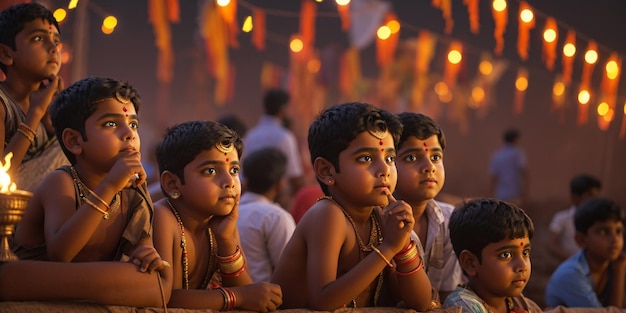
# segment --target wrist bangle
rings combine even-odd
[[[21,134],[28,139],[31,145],[34,144],[34,137],[30,134],[23,130],[19,128],[16,131]]]
[[[372,244],[370,244],[370,248],[376,253],[379,255],[382,260],[386,263],[388,267],[393,268],[394,266],[383,254],[377,247]]]

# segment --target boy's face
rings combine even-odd
[[[59,48],[60,38],[57,28],[52,24],[40,18],[37,18],[31,22],[25,23],[25,28],[17,34],[15,40],[16,46],[16,50],[14,51],[7,47],[12,58],[12,63],[9,69],[18,72],[22,75],[32,76],[37,81],[47,79],[58,74],[61,66],[61,53]]]
[[[618,258],[622,251],[623,245],[623,225],[621,221],[613,219],[609,219],[604,221],[596,221],[588,230],[586,235],[577,232],[577,240],[581,247],[587,251],[587,258],[600,262],[612,261]]]
[[[182,197],[187,204],[191,207],[198,208],[209,215],[224,216],[230,214],[236,204],[239,200],[241,192],[241,186],[239,176],[240,164],[236,149],[226,153],[219,151],[216,147],[199,153],[184,169],[185,185],[180,186]]]
[[[424,201],[432,199],[439,193],[443,186],[445,181],[445,173],[443,159],[443,150],[436,135],[434,135],[424,140],[421,140],[413,136],[407,139],[399,150],[396,160],[396,164],[398,173],[398,182],[395,193],[397,197],[410,203]]]
[[[103,170],[109,171],[120,158],[125,158],[133,155],[140,150],[140,137],[138,131],[139,123],[138,116],[132,103],[125,104],[118,101],[114,98],[109,98],[96,104],[96,109],[92,115],[88,117],[85,123],[85,132],[88,140],[82,143],[84,156],[89,158],[94,164],[99,164],[103,166]]]
[[[499,242],[487,244],[482,252],[482,262],[479,263],[477,259],[474,260],[472,269],[465,269],[470,278],[470,287],[484,300],[488,303],[490,298],[515,297],[520,295],[530,279],[531,271],[530,250],[531,250],[529,238],[527,236],[523,238],[501,240]]]
[[[339,165],[341,173],[337,173],[332,168],[332,174],[336,183],[330,187],[334,197],[345,198],[345,202],[354,204],[358,206],[373,206],[388,205],[387,189],[392,193],[397,183],[397,172],[394,160],[396,154],[392,135],[387,132],[381,140],[366,131],[356,136],[347,148],[339,154]]]

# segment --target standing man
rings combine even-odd
[[[288,183],[287,193],[289,198],[303,186],[304,180],[303,167],[295,135],[288,129],[284,127],[284,122],[287,117],[287,106],[290,100],[290,96],[286,91],[279,89],[271,89],[266,92],[263,99],[264,114],[260,118],[256,126],[249,130],[244,139],[245,154],[243,159],[254,151],[267,147],[273,147],[277,148],[283,152],[287,158],[287,167],[285,175],[287,179]],[[280,200],[284,207],[289,202]]]
[[[512,128],[504,132],[504,146],[492,156],[490,163],[489,170],[491,181],[490,191],[492,196],[498,199],[511,202],[521,207],[527,199],[529,182],[526,153],[518,146],[520,133],[517,129]]]

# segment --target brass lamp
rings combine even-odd
[[[19,190],[15,190],[10,192],[0,192],[0,262],[12,261],[18,259],[16,255],[11,250],[9,246],[8,239],[12,236],[16,224],[21,220],[23,213],[27,206],[29,200],[32,196],[31,192]]]

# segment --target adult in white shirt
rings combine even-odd
[[[284,174],[286,166],[286,157],[279,149],[268,147],[256,151],[248,155],[243,162],[244,183],[247,190],[242,194],[239,204],[239,214],[237,222],[241,240],[242,250],[244,251],[250,275],[254,282],[269,282],[285,246],[290,239],[295,229],[295,222],[290,213],[274,202],[277,197],[282,191],[285,184]]]

